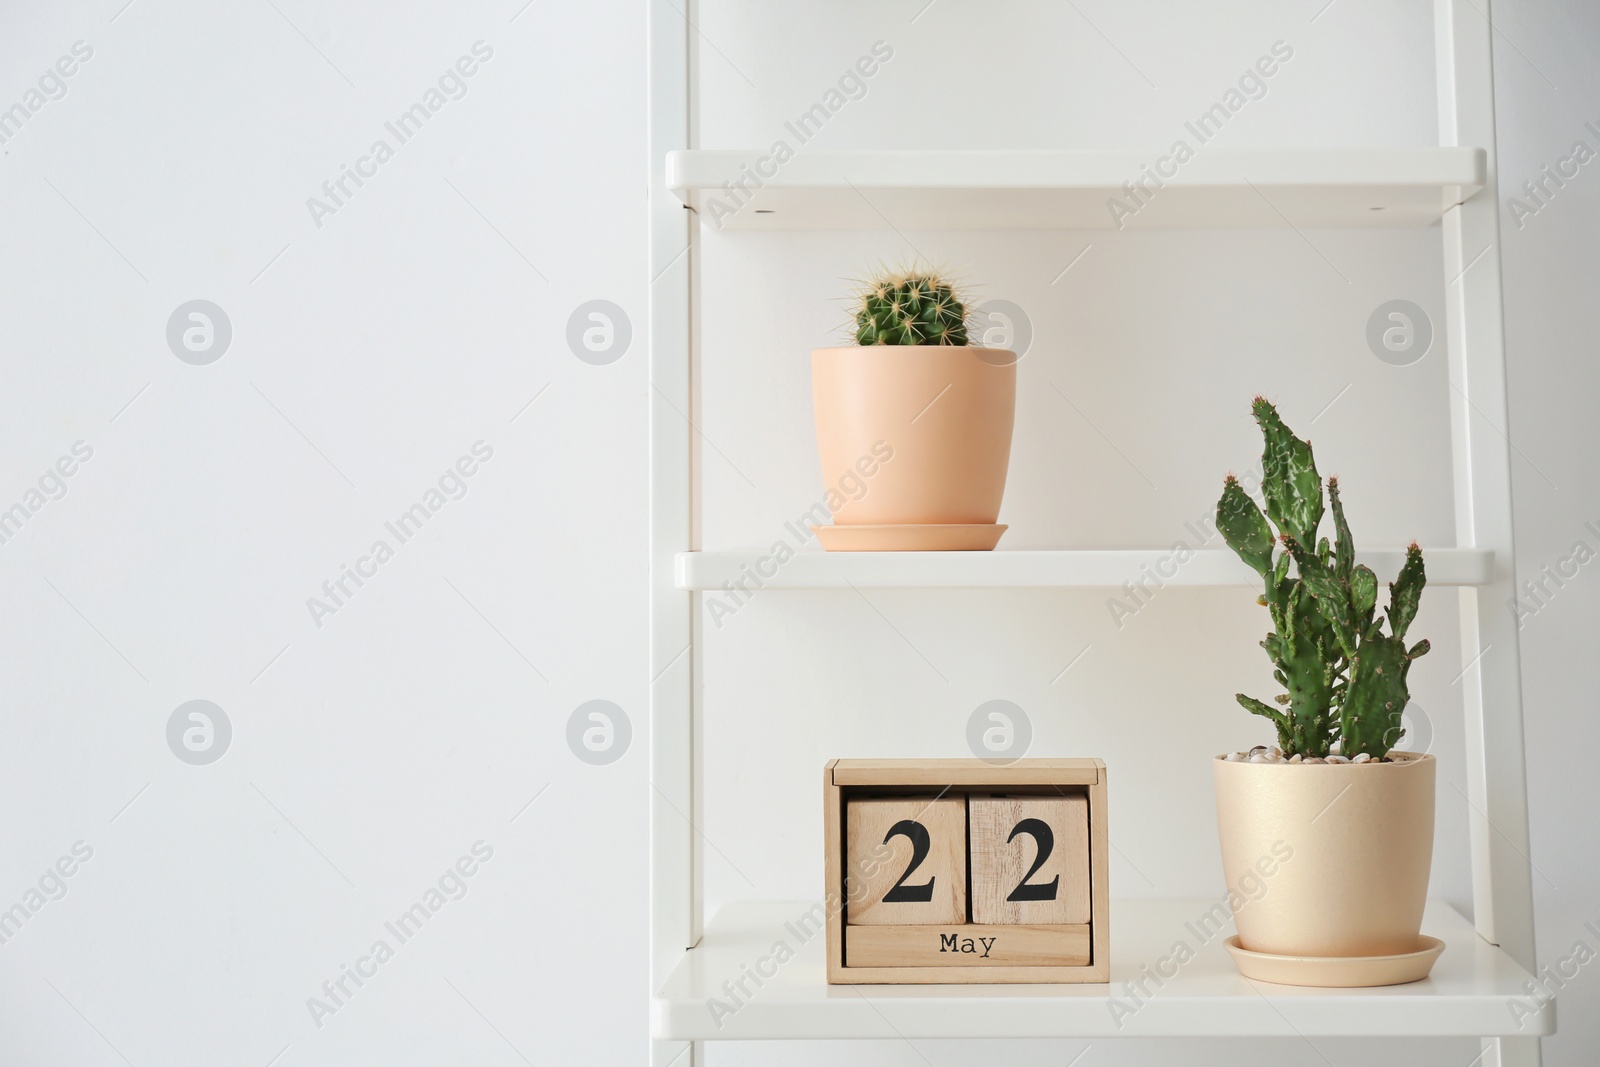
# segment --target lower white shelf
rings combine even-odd
[[[822,933],[802,939],[800,920],[817,907],[809,902],[748,902],[725,906],[707,926],[700,946],[688,951],[652,1000],[652,1033],[659,1039],[702,1040],[1082,1037],[1357,1036],[1542,1036],[1555,1032],[1554,1003],[1536,1001],[1524,987],[1532,977],[1501,950],[1481,939],[1467,919],[1443,901],[1429,901],[1422,930],[1448,945],[1428,979],[1407,985],[1362,989],[1316,989],[1255,982],[1240,977],[1222,943],[1234,927],[1204,921],[1216,902],[1196,900],[1113,901],[1111,985],[833,986],[826,984]],[[1181,943],[1193,957],[1178,965]]]
[[[1261,587],[1261,578],[1226,548],[1187,550],[1182,554],[1170,549],[1102,550],[1098,549],[929,552],[792,552],[782,559],[778,554],[746,551],[688,552],[677,554],[676,586],[681,589],[724,590],[730,582],[743,589],[1018,587],[1122,587],[1125,582],[1148,589],[1168,585]],[[1492,550],[1475,548],[1425,548],[1424,557],[1430,586],[1476,586],[1491,582],[1495,562]],[[1358,551],[1358,560],[1373,568],[1381,583],[1394,579],[1404,561],[1404,549]]]

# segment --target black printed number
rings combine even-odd
[[[925,826],[914,820],[906,819],[895,823],[890,829],[882,842],[886,844],[896,836],[904,836],[911,842],[912,856],[909,864],[896,883],[883,897],[884,903],[909,902],[931,902],[935,878],[931,876],[926,883],[919,885],[905,885],[906,880],[924,861],[931,847],[930,835]]]
[[[1016,824],[1007,839],[1008,844],[1020,834],[1030,835],[1037,845],[1037,855],[1032,865],[1021,881],[1006,899],[1012,902],[1037,901],[1052,901],[1057,899],[1060,878],[1059,874],[1048,883],[1029,884],[1029,880],[1045,864],[1053,850],[1053,831],[1044,821],[1034,818],[1026,818]]]

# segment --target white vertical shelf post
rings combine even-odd
[[[1515,594],[1513,520],[1503,321],[1490,0],[1435,0],[1441,145],[1479,145],[1488,149],[1485,182],[1480,193],[1448,211],[1442,219],[1452,428],[1457,544],[1493,549],[1496,569],[1490,585],[1460,590],[1464,702],[1476,929],[1530,972],[1536,970],[1518,626],[1506,604]],[[1541,1055],[1536,1037],[1487,1040],[1485,1063],[1506,1067],[1537,1067]]]
[[[650,0],[648,10],[648,163],[649,261],[648,314],[650,487],[649,778],[650,981],[652,994],[699,937],[693,822],[695,791],[693,776],[693,594],[674,587],[675,555],[693,547],[693,454],[691,434],[691,290],[690,215],[661,181],[667,152],[690,146],[689,22],[671,0]],[[694,1067],[681,1042],[653,1041],[652,1067]]]

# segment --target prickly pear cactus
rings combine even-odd
[[[911,271],[881,274],[871,280],[860,295],[860,306],[855,315],[855,337],[857,345],[967,345],[966,310],[953,285],[935,273]]]
[[[1413,542],[1398,578],[1390,585],[1389,634],[1383,632],[1384,619],[1375,617],[1378,579],[1368,567],[1354,564],[1354,542],[1344,514],[1336,477],[1327,481],[1336,541],[1316,537],[1324,511],[1321,480],[1309,442],[1295,438],[1269,402],[1258,397],[1251,408],[1265,440],[1262,487],[1265,513],[1231,474],[1227,477],[1217,511],[1217,527],[1227,544],[1264,579],[1264,592],[1257,600],[1269,609],[1274,628],[1261,643],[1275,666],[1274,676],[1284,688],[1275,707],[1241,693],[1236,696],[1242,707],[1273,722],[1284,754],[1326,757],[1336,741],[1346,759],[1362,753],[1381,759],[1402,736],[1401,717],[1408,700],[1407,675],[1411,661],[1430,650],[1427,640],[1406,649],[1403,639],[1416,613],[1426,579],[1421,551]]]

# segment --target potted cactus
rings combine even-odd
[[[1011,351],[973,346],[968,339],[966,303],[954,284],[933,270],[880,271],[858,293],[854,316],[854,346],[816,349],[812,355],[814,411],[819,453],[834,525],[814,526],[825,548],[836,550],[992,549],[1006,527],[996,524],[1008,468],[1014,418],[1017,357]]]
[[[1415,542],[1409,547],[1382,616],[1377,613],[1378,580],[1371,568],[1358,564],[1336,477],[1325,483],[1334,540],[1317,533],[1325,513],[1323,487],[1309,442],[1295,437],[1271,403],[1257,397],[1252,409],[1265,441],[1262,470],[1264,513],[1233,475],[1228,475],[1217,509],[1217,528],[1233,551],[1261,576],[1273,628],[1262,642],[1283,690],[1272,704],[1238,693],[1239,704],[1273,723],[1277,744],[1215,758],[1215,780],[1223,867],[1229,886],[1266,884],[1258,899],[1231,891],[1238,935],[1234,958],[1246,975],[1289,982],[1267,957],[1367,960],[1369,967],[1311,968],[1303,984],[1387,984],[1424,977],[1437,954],[1430,939],[1418,938],[1432,857],[1436,762],[1431,755],[1398,751],[1410,664],[1429,650],[1428,641],[1405,644],[1426,581],[1422,554]],[[1410,966],[1380,966],[1403,956]],[[1274,871],[1264,884],[1263,856]]]

